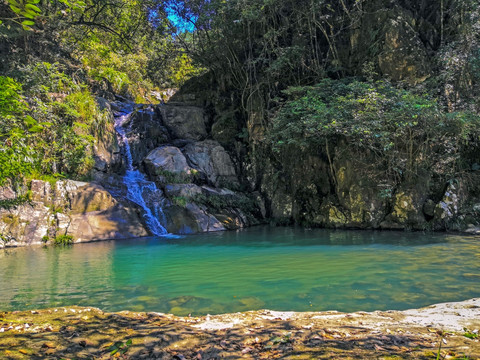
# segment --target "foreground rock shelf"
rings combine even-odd
[[[388,311],[341,313],[333,311],[301,313],[272,311],[268,310],[200,317],[180,317],[165,314],[128,312],[108,313],[93,308],[65,307],[34,311],[14,312],[0,312],[0,359],[107,359],[118,356],[124,351],[122,358],[137,359],[272,359],[435,359],[441,342],[441,359],[478,359],[480,355],[480,339],[477,335],[480,327],[480,298],[460,302],[439,304],[425,308],[402,311]]]

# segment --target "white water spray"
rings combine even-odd
[[[159,194],[160,190],[156,187],[155,183],[147,180],[144,175],[138,170],[134,169],[131,151],[126,132],[130,130],[131,124],[127,130],[122,125],[129,120],[130,114],[125,114],[115,118],[115,129],[122,139],[124,144],[127,163],[127,171],[123,178],[123,182],[127,188],[127,198],[139,206],[143,209],[143,216],[149,229],[153,234],[158,236],[167,234],[167,231],[158,219],[161,219],[165,224],[165,217],[162,208],[162,202],[155,201],[147,205],[145,198],[150,195],[148,198],[160,198]]]

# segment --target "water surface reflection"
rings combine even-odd
[[[64,248],[57,247],[20,249],[0,251],[0,306],[2,310],[24,309],[66,305],[94,306],[113,311],[126,309],[171,312],[181,315],[229,312],[264,308],[301,311],[334,309],[344,311],[412,308],[445,301],[455,301],[480,296],[480,243],[478,239],[451,235],[391,232],[307,230],[288,228],[260,227],[242,231],[207,234],[176,238],[148,238],[81,244]]]

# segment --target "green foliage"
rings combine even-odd
[[[173,204],[174,204],[181,207],[185,207],[188,201],[188,199],[186,197],[182,196],[174,196],[172,200]]]
[[[57,235],[53,240],[54,245],[69,245],[73,243],[73,237],[74,236],[62,234],[64,235]]]
[[[28,94],[42,97],[48,100],[48,93],[67,94],[80,90],[80,86],[75,83],[72,78],[67,75],[61,70],[61,66],[57,63],[40,62],[35,64],[26,66],[20,69],[21,75],[20,75],[23,87]]]
[[[125,94],[128,90],[129,85],[133,82],[138,80],[143,77],[141,76],[142,69],[145,65],[144,54],[135,55],[131,54],[123,56],[113,51],[109,46],[93,40],[94,41],[85,41],[75,53],[75,56],[80,59],[87,70],[90,77],[98,81],[107,81],[112,87],[113,91],[120,94]]]
[[[0,241],[4,243],[4,245],[8,244],[11,240],[12,241],[16,239],[8,235],[0,234]]]
[[[35,26],[35,19],[41,14],[41,9],[37,5],[41,0],[7,0],[10,9],[15,15],[6,19],[11,22],[15,23],[20,26],[27,31],[31,31],[34,24]],[[0,19],[0,25],[3,23]]]
[[[436,170],[445,172],[445,176],[461,169],[461,154],[478,143],[480,120],[479,116],[466,112],[446,114],[434,100],[397,88],[385,82],[369,83],[365,82],[324,80],[317,85],[309,87],[292,87],[284,92],[289,98],[278,111],[269,130],[269,138],[273,150],[279,157],[293,150],[314,153],[321,152],[328,153],[328,146],[334,146],[339,143],[357,152],[360,157],[370,153],[370,160],[376,159],[378,165],[383,165],[385,171],[397,178],[413,178],[421,170]]]
[[[193,77],[198,76],[204,72],[204,68],[194,64],[191,58],[187,55],[183,49],[178,47],[174,40],[168,39],[159,39],[150,53],[147,65],[147,75],[154,83],[163,88],[177,88],[184,84],[189,79]]]
[[[22,100],[21,94],[22,88],[20,84],[13,79],[8,77],[0,76],[0,116],[3,118],[12,117],[22,115],[27,108],[26,104]],[[0,125],[2,127],[3,122]]]
[[[132,340],[130,339],[124,342],[121,341],[117,342],[109,347],[108,350],[109,351],[111,356],[113,356],[117,357],[118,355],[122,355],[126,353],[131,345],[132,345]]]
[[[88,89],[76,83],[72,78],[61,71],[58,64],[40,63],[35,65],[24,67],[19,77],[24,83],[23,89],[16,80],[0,76],[1,89],[0,94],[0,114],[5,119],[0,126],[0,184],[9,179],[18,181],[25,177],[40,178],[45,176],[56,179],[65,177],[81,179],[87,177],[94,164],[93,155],[93,148],[95,137],[103,132],[106,125],[107,114],[99,110],[94,98]]]
[[[0,124],[0,185],[4,184],[7,179],[13,179],[31,171],[32,167],[30,160],[33,152],[25,146],[25,137],[28,136],[28,131],[35,125],[36,121],[31,117],[24,114],[28,107],[25,100],[21,95],[22,89],[20,84],[11,78],[0,76],[0,116],[3,120]]]
[[[479,336],[478,332],[473,332],[466,329],[463,330],[465,331],[463,335],[464,336],[470,339],[475,339],[480,338],[480,334]]]
[[[20,205],[22,205],[31,201],[31,191],[28,191],[27,193],[16,197],[12,199],[1,199],[0,202],[0,209],[9,209],[14,208]]]

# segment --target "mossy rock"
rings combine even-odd
[[[231,148],[236,136],[238,135],[238,125],[233,112],[228,112],[228,113],[220,115],[215,121],[211,129],[211,134],[214,140],[218,141],[220,144],[226,148]]]

